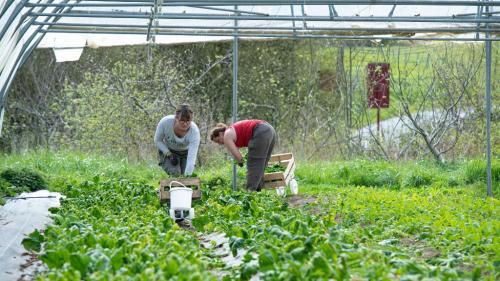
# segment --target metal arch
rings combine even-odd
[[[20,17],[21,19],[18,20],[17,27],[11,31],[11,36],[18,32],[19,34],[16,38],[9,40],[10,45],[15,45],[15,49],[19,42],[24,36],[30,26],[30,22],[22,24],[23,20],[26,16],[18,13],[24,8],[17,5],[16,10],[9,19],[7,24],[2,31],[0,38],[3,38],[6,34],[8,30],[12,29],[13,20]],[[3,108],[3,103],[6,92],[6,88],[5,84],[0,90],[0,107]],[[30,43],[31,41],[38,32],[33,31],[27,43]],[[13,71],[17,70],[16,66],[10,72],[7,80],[10,80]],[[20,53],[19,57],[21,57],[25,49],[22,49]],[[17,65],[20,59],[17,59],[14,65]],[[10,43],[13,41],[16,41],[15,44]],[[35,8],[30,8],[29,11],[30,11]],[[43,27],[39,27],[36,29],[40,29]]]
[[[5,82],[0,89],[0,104],[1,116],[0,120],[3,124],[3,117],[4,107],[5,101],[7,97],[7,91],[11,84],[18,69],[25,61],[32,51],[39,43],[43,38],[45,36],[45,32],[40,32],[40,30],[43,30],[43,26],[40,26],[34,30],[27,41],[22,46],[12,67],[9,71],[9,73]],[[14,48],[17,48],[20,41],[25,35],[32,23],[36,19],[31,19],[27,22],[23,23],[19,30],[20,35],[16,37],[17,41]],[[63,10],[66,8],[54,8],[55,11],[59,10]],[[53,20],[56,21],[60,18],[56,16]],[[37,38],[34,44],[32,44],[36,36]],[[52,20],[51,18],[47,18],[46,21]],[[12,21],[10,21],[9,28],[11,27]],[[28,10],[34,9],[36,7],[32,7]],[[66,7],[70,10],[71,10],[71,7]],[[18,27],[14,32],[18,31]],[[0,38],[3,38],[4,33]],[[18,13],[16,17],[20,16]],[[6,70],[5,67],[2,72]],[[46,9],[46,7],[40,9]],[[23,14],[21,17],[25,17]],[[0,130],[2,125],[0,124]],[[1,129],[0,132],[1,135]]]
[[[45,35],[41,35],[37,32],[33,32],[30,37],[27,43],[24,43],[18,55],[14,64],[10,69],[8,74],[5,80],[2,84],[0,90],[0,137],[2,133],[3,120],[5,112],[5,108],[4,105],[7,98],[7,91],[14,78],[14,73],[16,73],[18,68],[20,64],[26,60],[28,56],[26,55],[32,52],[30,50],[27,54],[26,49],[32,41],[35,36],[41,37],[34,45],[33,43],[31,50],[38,45],[41,39]],[[12,13],[2,31],[0,37],[0,39],[3,39],[6,32],[12,27],[12,23],[14,19],[20,16],[22,19],[23,15],[19,15],[19,12],[23,9],[24,5],[27,1],[27,0],[17,5],[14,13]],[[23,38],[28,28],[21,28],[20,33],[22,34],[15,39],[9,40],[6,44],[10,47],[15,49],[18,45],[19,41]],[[5,63],[2,67],[0,74],[7,70],[7,64],[9,60],[6,58]],[[19,20],[18,27],[12,32],[15,33],[23,20]],[[7,8],[1,13],[7,12]],[[10,42],[16,40],[17,38],[17,42]],[[32,10],[33,8],[29,9]]]
[[[4,14],[10,7],[14,2],[15,1],[9,1],[7,2],[3,2],[6,4],[2,7],[0,7],[1,8],[0,12],[0,16],[1,18]]]
[[[26,32],[30,25],[29,22],[23,25],[22,22],[25,15],[19,13],[24,8],[24,3],[28,1],[26,0],[18,4],[14,11],[9,18],[0,35],[0,39],[5,37],[10,29],[10,37],[14,36],[16,32],[20,33],[15,38],[11,38],[7,42],[11,50],[11,51],[17,48],[19,42],[24,36]],[[19,53],[17,58],[13,65],[12,69],[9,70],[9,74],[6,78],[5,83],[0,89],[0,108],[3,112],[4,99],[5,100],[7,93],[7,89],[13,77],[13,73],[17,71],[19,60],[26,48],[22,48],[22,49]],[[33,39],[37,32],[33,32],[30,37],[28,43]],[[6,59],[5,64],[2,69],[2,72],[6,70],[8,59]],[[13,30],[13,21],[18,18],[16,25],[17,25]],[[30,8],[29,11],[30,11],[35,8]]]
[[[0,39],[3,38],[3,37],[7,31],[11,26],[11,25],[15,18],[19,17],[19,13],[23,8],[24,7],[23,2],[27,2],[29,0],[25,0],[22,2],[18,3],[14,9],[16,11],[13,11],[6,22],[6,23],[0,32]],[[13,0],[9,5],[4,12],[6,12],[13,2]],[[4,14],[2,12],[2,18]]]

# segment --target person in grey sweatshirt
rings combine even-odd
[[[159,122],[155,134],[154,140],[158,150],[159,164],[168,175],[175,176],[189,176],[193,173],[195,165],[198,149],[200,142],[200,133],[196,124],[192,121],[193,117],[193,112],[191,108],[188,104],[183,104],[178,106],[174,115],[170,115],[163,117]]]

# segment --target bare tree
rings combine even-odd
[[[433,54],[428,52],[422,53],[403,53],[399,46],[396,51],[397,65],[392,69],[391,90],[397,98],[401,113],[400,117],[403,124],[422,140],[426,148],[437,162],[442,163],[444,154],[454,148],[461,135],[464,117],[471,112],[471,108],[466,108],[465,97],[475,90],[479,70],[482,63],[482,54],[466,48],[474,48],[474,46],[469,46],[445,44],[438,46],[444,50]]]

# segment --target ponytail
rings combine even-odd
[[[213,140],[218,137],[220,133],[226,132],[224,131],[229,127],[225,124],[223,123],[219,123],[211,130],[210,135],[210,137],[211,141],[215,141]]]

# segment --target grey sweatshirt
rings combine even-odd
[[[185,136],[181,138],[177,137],[174,132],[175,115],[168,115],[161,119],[157,126],[154,139],[157,148],[166,155],[170,154],[170,149],[177,151],[183,151],[188,150],[187,160],[184,175],[189,177],[193,172],[195,163],[200,142],[200,133],[196,124],[192,121],[190,128]]]

